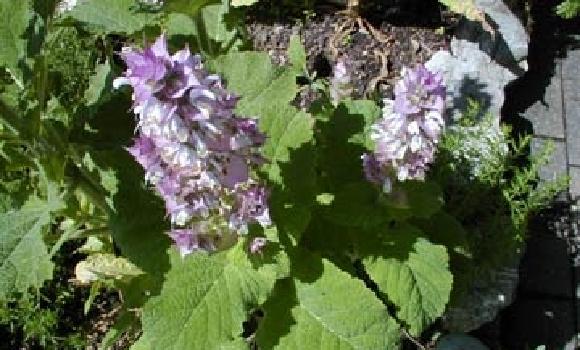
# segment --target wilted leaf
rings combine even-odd
[[[125,258],[115,256],[114,254],[105,254],[90,254],[86,259],[76,264],[75,271],[75,275],[77,280],[82,283],[89,283],[101,280],[127,280],[133,277],[144,274],[145,273]]]

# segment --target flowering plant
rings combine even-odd
[[[352,99],[353,65],[343,56],[330,79],[316,82],[314,73],[305,72],[307,59],[299,37],[290,38],[287,66],[275,66],[265,52],[248,51],[244,33],[236,26],[244,20],[242,9],[231,10],[232,2],[195,1],[93,0],[40,3],[29,1],[0,1],[0,13],[11,20],[0,23],[0,38],[10,38],[0,56],[0,168],[4,175],[0,182],[0,301],[39,288],[53,276],[53,255],[68,240],[87,258],[77,263],[75,283],[92,285],[86,309],[102,287],[115,288],[123,302],[119,323],[104,340],[103,349],[126,329],[137,329],[140,335],[134,349],[213,349],[258,347],[265,349],[400,349],[405,338],[418,338],[438,320],[470,280],[466,276],[485,260],[501,261],[496,242],[468,224],[495,228],[500,221],[504,246],[518,247],[513,223],[525,223],[529,213],[547,200],[528,185],[537,179],[538,166],[526,168],[511,188],[487,186],[487,193],[505,190],[505,195],[486,197],[500,215],[483,217],[479,197],[458,192],[448,173],[454,161],[470,167],[472,147],[449,149],[452,127],[444,128],[445,86],[442,76],[419,65],[405,70],[396,85],[394,100]],[[297,94],[310,88],[319,98],[308,106],[296,102]],[[495,175],[499,179],[518,172],[507,168]],[[493,152],[499,158],[494,164],[503,164],[504,152]],[[456,139],[471,138],[471,133],[455,133]]]

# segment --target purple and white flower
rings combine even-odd
[[[373,154],[366,154],[362,156],[365,175],[369,181],[382,186],[385,192],[391,192],[393,178],[399,181],[412,180],[423,180],[429,165],[433,162],[441,133],[444,127],[445,89],[441,74],[431,72],[420,64],[414,69],[407,69],[403,71],[402,78],[395,86],[395,100],[385,99],[382,118],[377,121],[371,128],[370,138],[375,142],[375,149]]]
[[[259,150],[265,140],[255,120],[237,116],[234,111],[239,98],[225,89],[219,76],[209,74],[203,67],[200,56],[194,55],[186,48],[172,55],[168,52],[166,38],[162,35],[150,46],[142,50],[130,47],[123,49],[121,55],[127,66],[124,76],[114,80],[114,86],[130,85],[133,90],[133,110],[137,117],[137,135],[134,145],[128,148],[129,152],[144,169],[146,181],[155,187],[164,202],[173,229],[168,233],[183,256],[197,250],[214,250],[221,238],[247,233],[249,223],[257,223],[263,226],[270,225],[267,190],[251,177],[251,169],[263,163]]]

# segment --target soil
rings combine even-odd
[[[283,65],[288,63],[286,52],[291,34],[300,34],[308,56],[308,71],[316,73],[316,77],[329,77],[332,73],[332,66],[340,56],[351,64],[353,73],[354,97],[358,98],[372,96],[378,92],[382,96],[389,96],[392,92],[393,82],[397,80],[403,68],[418,63],[424,63],[439,49],[448,49],[451,30],[457,22],[457,17],[441,10],[437,2],[421,1],[422,6],[418,7],[415,1],[408,1],[400,3],[386,1],[379,5],[361,10],[361,15],[365,22],[362,26],[356,21],[359,17],[340,12],[344,7],[325,4],[317,6],[303,18],[297,18],[278,12],[269,5],[256,8],[249,16],[247,28],[255,49],[268,52],[274,62]]]

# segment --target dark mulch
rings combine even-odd
[[[272,5],[264,5],[255,9],[249,16],[247,28],[255,49],[268,52],[275,63],[283,65],[288,62],[286,52],[291,34],[300,34],[307,53],[309,71],[317,71],[317,76],[324,77],[331,75],[333,65],[339,56],[345,57],[353,66],[354,75],[355,97],[360,97],[378,92],[388,96],[392,89],[393,83],[399,76],[402,68],[417,63],[425,63],[437,50],[449,48],[450,30],[457,22],[457,18],[450,14],[442,11],[436,1],[421,1],[421,6],[415,1],[386,1],[374,8],[365,8],[361,15],[383,35],[379,38],[366,29],[358,26],[342,32],[344,36],[336,37],[339,28],[345,25],[349,17],[340,11],[345,8],[328,4],[319,5],[302,17],[298,17]]]

